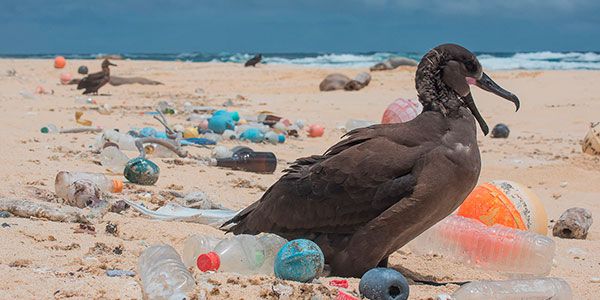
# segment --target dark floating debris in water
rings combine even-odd
[[[495,125],[491,133],[491,137],[494,138],[508,138],[510,131],[507,125],[503,124],[504,123],[500,123],[496,125]]]

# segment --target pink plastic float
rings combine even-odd
[[[421,103],[417,100],[409,99],[399,98],[389,105],[385,111],[383,115],[381,123],[383,124],[398,123],[402,123],[407,122],[413,119],[422,112],[423,108]]]

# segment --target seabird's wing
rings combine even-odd
[[[421,130],[414,130],[419,124],[409,124],[377,125],[352,131],[347,134],[347,138],[332,147],[324,154],[299,159],[286,170],[286,174],[267,190],[261,199],[248,207],[227,223],[237,223],[229,230],[235,233],[247,233],[270,232],[292,235],[307,233],[352,233],[359,227],[364,225],[401,199],[410,195],[416,183],[416,177],[413,172],[422,154],[435,147],[432,136],[421,134]]]
[[[93,73],[81,79],[81,80],[78,84],[77,89],[81,89],[89,87],[99,83],[104,77],[104,72],[96,72],[98,73]]]

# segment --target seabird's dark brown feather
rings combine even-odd
[[[483,78],[481,68],[474,55],[458,45],[441,45],[425,55],[417,70],[416,83],[419,99],[425,107],[424,112],[412,121],[400,124],[376,125],[351,131],[339,142],[327,150],[324,154],[301,158],[285,170],[285,174],[265,192],[261,199],[245,209],[224,225],[232,224],[229,230],[235,234],[267,232],[275,233],[287,238],[307,238],[316,242],[323,251],[333,274],[345,276],[360,276],[386,259],[392,253],[455,210],[477,183],[481,164],[477,145],[475,119],[470,108],[463,100],[462,80],[466,82],[465,75]],[[474,59],[478,68],[468,68],[464,65]],[[445,68],[450,61],[458,61],[459,67]]]
[[[90,74],[80,80],[78,84],[77,89],[86,89],[82,94],[97,93],[100,88],[107,84],[110,80],[110,72],[109,65],[114,65],[105,59],[102,64],[102,71]]]

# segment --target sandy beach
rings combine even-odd
[[[204,191],[216,203],[232,209],[240,209],[257,200],[267,188],[279,178],[283,169],[296,158],[322,153],[345,133],[341,128],[349,118],[379,121],[386,107],[398,97],[415,98],[414,67],[401,67],[392,71],[372,72],[371,84],[357,92],[319,92],[319,82],[328,74],[338,72],[353,76],[369,69],[331,69],[284,65],[260,65],[256,68],[246,68],[238,64],[117,60],[111,74],[125,77],[142,76],[165,83],[157,86],[142,85],[106,86],[99,91],[108,95],[92,96],[98,103],[112,105],[112,114],[99,114],[94,105],[77,104],[74,99],[82,93],[72,85],[60,85],[59,74],[66,72],[76,75],[78,66],[85,64],[94,72],[99,70],[100,60],[69,60],[66,69],[54,69],[50,59],[0,59],[0,126],[3,138],[0,144],[0,197],[54,201],[54,179],[58,171],[104,172],[97,155],[89,151],[97,134],[41,134],[40,127],[51,123],[64,128],[77,127],[74,117],[75,111],[84,111],[83,118],[105,128],[118,128],[123,131],[148,126],[160,128],[160,124],[145,112],[153,110],[159,101],[168,100],[181,110],[184,102],[239,111],[241,115],[254,115],[265,110],[290,119],[303,119],[309,124],[322,124],[325,128],[324,137],[310,138],[304,133],[281,144],[250,144],[253,149],[274,152],[279,160],[276,173],[267,175],[228,170],[196,164],[189,160],[153,159],[161,168],[160,180],[153,186],[126,184],[123,194],[154,209],[169,201],[164,192],[172,190],[179,192]],[[521,100],[521,108],[516,114],[511,103],[475,88],[473,94],[480,111],[491,127],[497,123],[506,123],[511,130],[509,139],[494,139],[478,134],[482,163],[480,183],[498,179],[512,180],[531,188],[543,202],[548,214],[550,228],[564,210],[571,207],[582,207],[591,211],[594,217],[600,216],[600,156],[583,155],[580,143],[592,122],[600,121],[600,71],[534,71],[516,70],[487,72],[500,85],[518,95]],[[205,225],[151,220],[130,209],[121,214],[109,213],[94,221],[96,234],[76,233],[79,224],[13,217],[0,220],[10,226],[0,228],[3,245],[0,250],[0,299],[143,299],[139,277],[107,277],[106,269],[136,270],[137,258],[148,245],[165,242],[181,252],[185,238],[192,234],[223,236],[222,232]],[[321,284],[302,284],[282,281],[268,276],[242,276],[234,274],[202,274],[194,269],[198,299],[278,299],[272,287],[280,283],[294,287],[293,299],[335,299],[337,288],[329,285],[331,278],[320,278]],[[567,240],[556,238],[557,250],[550,276],[564,278],[572,287],[575,299],[597,299],[600,285],[591,278],[600,276],[600,224],[592,224],[587,240]],[[414,255],[405,247],[389,258],[391,266],[417,277],[437,282],[459,282],[482,279],[504,279],[499,275],[473,269],[440,257],[422,257]],[[439,286],[411,285],[411,299],[435,298],[438,293],[452,293],[459,285],[448,284]],[[167,117],[172,124],[192,125],[183,113]],[[109,221],[118,225],[118,234],[114,237],[103,230]],[[208,156],[210,149],[191,148],[189,153]],[[40,95],[34,93],[38,85],[54,94]],[[349,279],[351,291],[358,291],[358,279]],[[35,100],[23,97],[21,91],[33,92]],[[231,147],[245,142],[227,141],[221,144]],[[5,75],[10,68],[16,71],[15,77]],[[203,89],[205,93],[198,95],[195,89]],[[229,99],[233,105],[222,107]]]

